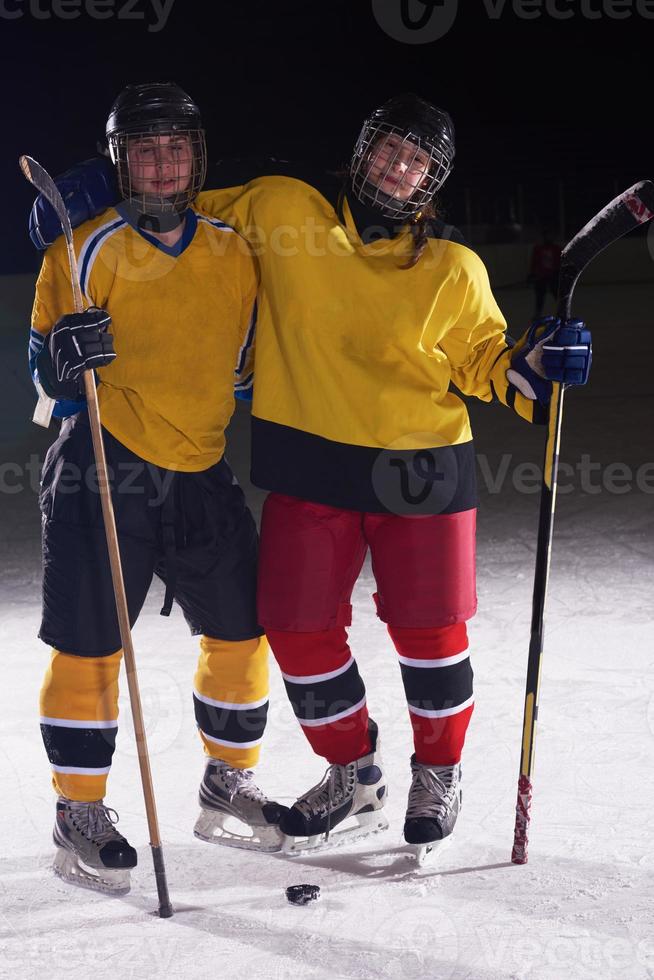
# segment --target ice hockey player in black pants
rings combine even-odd
[[[206,173],[205,143],[198,108],[178,86],[169,83],[129,86],[116,100],[107,123],[107,138],[123,201],[75,230],[75,244],[86,311],[73,315],[65,246],[61,238],[46,253],[36,289],[30,345],[34,381],[56,402],[55,415],[62,419],[60,433],[47,455],[42,478],[43,552],[43,617],[39,635],[53,650],[41,692],[41,727],[57,796],[55,870],[65,879],[106,891],[126,892],[137,852],[116,829],[117,814],[103,802],[117,733],[118,676],[122,654],[88,422],[81,382],[86,367],[95,370],[131,624],[137,619],[155,573],[166,583],[165,615],[176,600],[201,647],[193,691],[195,714],[206,757],[195,835],[202,839],[267,850],[280,849],[278,823],[283,809],[265,797],[254,782],[251,768],[258,759],[268,706],[268,648],[255,612],[257,528],[224,456],[225,430],[234,409],[234,392],[251,386],[256,276],[247,246],[228,224],[205,215],[193,205]],[[238,819],[236,831],[225,826],[230,818]]]

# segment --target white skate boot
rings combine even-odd
[[[234,768],[219,760],[209,759],[199,791],[200,814],[195,824],[194,833],[199,839],[224,845],[273,852],[281,850],[282,838],[278,825],[280,818],[287,808],[268,799],[253,781],[253,771]]]
[[[451,842],[453,830],[462,804],[461,777],[461,763],[450,766],[431,766],[418,763],[414,755],[411,759],[412,779],[404,828],[404,838],[412,847],[412,856],[420,866],[433,862]]]
[[[370,754],[345,765],[331,764],[320,782],[297,800],[295,804],[281,817],[280,828],[284,834],[283,852],[290,856],[320,848],[322,850],[359,839],[387,829],[388,822],[382,810],[387,798],[387,787],[380,756],[377,726],[370,722],[370,732],[373,745]]]
[[[88,803],[73,801],[60,796],[57,802],[53,841],[57,847],[53,869],[56,875],[71,883],[110,894],[126,894],[130,889],[130,869],[137,865],[137,852],[115,828],[118,818],[116,811],[104,805],[102,800]]]

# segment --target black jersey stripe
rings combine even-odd
[[[477,501],[474,446],[472,441],[452,446],[443,446],[427,449],[389,450],[345,444],[253,416],[252,421],[252,482],[261,488],[331,506],[368,512],[420,515],[457,513],[475,508]]]

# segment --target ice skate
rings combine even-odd
[[[79,802],[60,797],[57,801],[56,820],[53,832],[53,840],[57,848],[53,869],[56,875],[73,884],[111,894],[126,894],[130,889],[130,869],[137,865],[137,852],[115,828],[118,818],[116,811],[104,805],[103,801]]]
[[[296,801],[279,823],[284,835],[283,852],[290,856],[320,848],[322,850],[360,839],[387,829],[388,822],[382,810],[387,798],[387,787],[380,756],[376,725],[370,729],[374,748],[368,755],[345,765],[331,764],[320,782]]]
[[[451,842],[453,830],[462,804],[461,777],[461,763],[450,766],[431,766],[418,763],[414,755],[411,759],[412,779],[404,828],[404,836],[411,849],[411,856],[419,866],[434,863]]]
[[[199,790],[199,800],[201,812],[195,824],[194,835],[200,839],[218,844],[270,852],[281,850],[282,838],[278,825],[281,817],[287,808],[268,799],[254,782],[252,771],[234,768],[219,760],[212,759],[207,762],[204,777]]]

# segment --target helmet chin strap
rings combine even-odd
[[[142,231],[157,234],[172,231],[179,227],[185,215],[176,211],[159,211],[154,203],[150,206],[145,202],[149,209],[145,211],[133,201],[123,200],[120,205],[120,212],[133,226]]]

